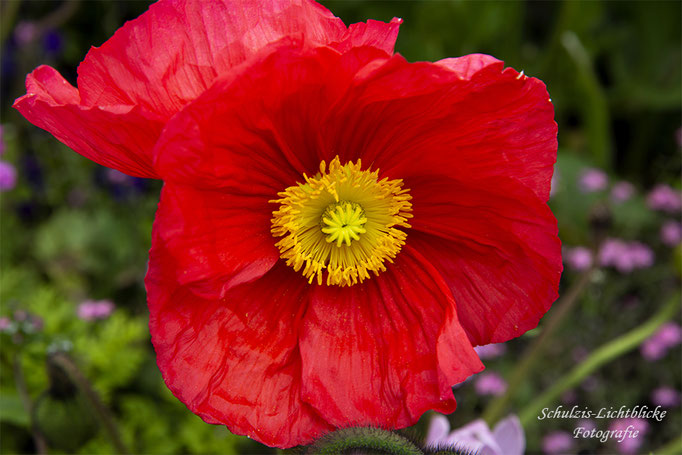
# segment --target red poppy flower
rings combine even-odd
[[[491,56],[473,55],[436,62],[409,63],[393,51],[399,20],[345,26],[325,9],[311,2],[275,1],[262,4],[235,0],[222,2],[161,1],[136,20],[128,23],[100,48],[92,49],[79,69],[79,90],[69,85],[50,67],[40,67],[27,78],[27,94],[14,104],[22,114],[88,158],[132,175],[163,178],[164,184],[154,226],[147,285],[152,339],[166,384],[195,414],[272,446],[286,447],[306,443],[334,428],[361,425],[401,428],[414,423],[428,408],[447,413],[456,408],[451,386],[484,368],[471,346],[506,341],[534,327],[556,297],[562,261],[555,219],[546,205],[557,147],[553,109],[543,82],[508,68]]]

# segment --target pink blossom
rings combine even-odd
[[[676,407],[680,406],[681,402],[680,393],[676,389],[669,387],[659,387],[653,391],[651,395],[651,399],[652,403],[658,406],[667,407]]]
[[[615,419],[609,427],[610,431],[623,431],[623,437],[618,439],[613,438],[613,440],[617,446],[617,450],[622,454],[631,455],[636,454],[644,441],[644,436],[648,431],[649,425],[646,420],[637,418]]]
[[[109,182],[115,184],[122,184],[129,183],[131,179],[129,176],[115,169],[107,168],[105,172],[106,177]]]
[[[507,388],[507,384],[501,376],[493,372],[490,372],[479,375],[474,384],[474,386],[476,393],[483,396],[486,395],[498,396],[503,394]]]
[[[682,327],[674,322],[667,322],[662,324],[656,333],[655,336],[668,348],[676,346],[682,342]]]
[[[673,221],[666,221],[662,226],[660,232],[661,241],[668,246],[677,246],[682,240],[682,226],[679,222]]]
[[[590,419],[579,419],[577,423],[577,427],[579,427],[583,428],[585,432],[591,432],[592,430],[597,428],[597,426],[594,420]]]
[[[628,273],[636,269],[647,268],[653,265],[654,259],[653,251],[647,246],[639,242],[628,242],[618,239],[606,239],[602,245],[598,255],[598,259],[601,266],[612,266],[622,273]]]
[[[554,431],[545,436],[542,441],[542,448],[545,454],[556,454],[565,453],[573,448],[574,444],[574,440],[570,433],[562,431]]]
[[[602,171],[595,168],[586,168],[580,175],[578,185],[581,191],[585,193],[588,193],[602,190],[606,188],[608,184],[608,176]]]
[[[5,331],[9,328],[11,324],[11,320],[7,317],[0,317],[0,332]]]
[[[111,301],[105,300],[96,301],[92,300],[86,300],[78,306],[77,314],[79,318],[85,321],[91,321],[104,319],[108,318],[113,311],[115,307]]]
[[[37,38],[39,30],[37,25],[33,22],[25,21],[20,21],[16,26],[14,32],[14,36],[17,43],[21,46],[29,44]]]
[[[579,246],[572,248],[566,248],[563,258],[567,265],[572,269],[579,271],[585,270],[592,266],[593,256],[591,250],[585,247]]]
[[[624,202],[631,198],[635,190],[634,186],[630,183],[625,181],[621,181],[613,185],[611,192],[611,199],[615,202],[619,203]]]
[[[16,170],[13,165],[4,161],[0,161],[0,192],[8,191],[15,187],[17,178],[16,174]]]
[[[667,185],[663,184],[659,184],[654,187],[647,196],[647,204],[652,209],[672,213],[678,212],[682,207],[682,197],[679,191],[674,189]]]
[[[640,352],[645,359],[649,361],[655,361],[664,357],[669,349],[681,343],[682,341],[682,328],[674,322],[669,322],[664,324],[652,335],[644,341],[640,347]]]

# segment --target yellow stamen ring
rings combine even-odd
[[[408,219],[412,217],[409,190],[403,188],[402,180],[378,179],[378,171],[361,170],[361,160],[341,165],[337,156],[327,167],[323,160],[320,165],[320,171],[312,178],[304,174],[305,183],[298,183],[277,194],[280,198],[269,202],[280,204],[279,209],[273,212],[271,231],[274,237],[283,237],[276,244],[285,262],[297,271],[301,270],[311,284],[315,278],[318,284],[349,286],[370,278],[370,271],[376,275],[386,270],[385,261],[392,262],[404,244],[407,234],[402,228],[409,228]]]

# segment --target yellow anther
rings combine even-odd
[[[341,165],[338,156],[327,165],[324,161],[320,164],[320,172],[313,177],[303,175],[305,182],[294,185],[277,194],[281,197],[271,202],[280,204],[278,210],[273,212],[272,233],[274,237],[282,237],[276,244],[284,260],[296,271],[301,270],[310,283],[345,286],[353,285],[371,277],[370,271],[376,275],[386,270],[385,262],[392,262],[404,244],[407,234],[403,229],[411,227],[406,221],[412,217],[409,190],[402,188],[402,180],[378,179],[378,171],[362,170],[360,160]]]

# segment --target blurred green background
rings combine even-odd
[[[560,147],[551,205],[558,219],[566,263],[560,291],[563,297],[538,327],[484,361],[499,386],[486,388],[476,378],[457,388],[458,410],[449,417],[454,429],[484,415],[491,422],[508,413],[521,414],[527,438],[527,453],[680,453],[682,365],[679,338],[679,306],[642,329],[642,324],[669,302],[679,303],[680,273],[679,209],[682,127],[682,3],[678,1],[539,2],[447,1],[328,1],[323,3],[348,24],[372,18],[387,21],[395,16],[404,18],[396,49],[410,61],[433,60],[472,53],[488,53],[546,83],[556,109]],[[149,338],[143,279],[160,182],[135,179],[99,166],[74,153],[11,109],[12,100],[24,94],[24,76],[41,63],[53,66],[75,85],[76,69],[91,45],[100,45],[124,23],[145,11],[149,2],[125,1],[2,1],[1,112],[3,155],[0,232],[0,452],[33,453],[46,450],[36,445],[36,425],[51,453],[117,453],[106,421],[116,426],[120,441],[131,453],[271,453],[275,451],[196,418],[166,389],[157,370]],[[649,420],[634,449],[608,441],[574,438],[557,452],[559,435],[572,434],[577,422],[569,419],[537,420],[531,405],[537,397],[549,397],[541,404],[594,409],[640,405],[655,407],[663,390],[668,391],[667,416],[660,422]],[[82,396],[84,388],[93,387],[106,414],[103,420]],[[566,383],[567,374],[587,358],[591,366]],[[74,366],[87,384],[79,387],[68,374]],[[428,425],[428,414],[411,432],[423,436]],[[615,340],[614,349],[595,359],[600,347]],[[606,430],[615,422],[603,419],[592,424]],[[667,333],[650,336],[664,320]],[[558,384],[564,385],[548,396],[543,394]],[[640,337],[618,338],[633,330]],[[598,266],[586,269],[590,259]]]

